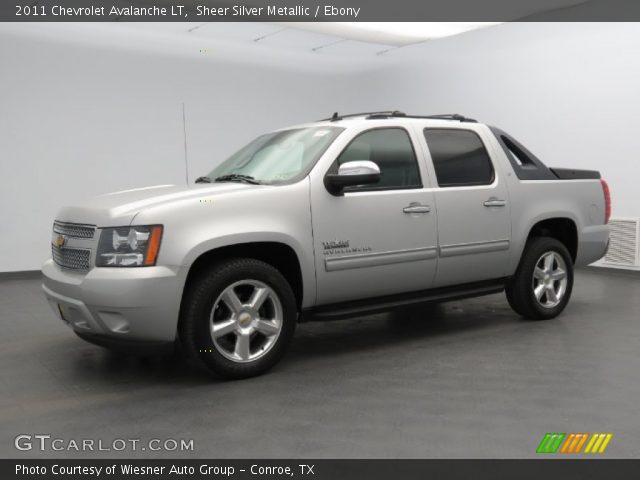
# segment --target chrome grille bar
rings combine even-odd
[[[52,257],[55,263],[64,268],[75,270],[89,270],[90,264],[91,250],[87,249],[73,248],[58,248],[54,245],[52,245]]]
[[[77,238],[92,239],[95,233],[96,227],[95,225],[82,224],[62,222],[56,220],[54,223],[53,228],[54,233],[60,234],[65,236]]]

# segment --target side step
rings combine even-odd
[[[300,317],[300,322],[311,321],[318,321],[337,320],[346,318],[390,311],[428,303],[455,300],[499,293],[504,290],[506,278],[447,287],[443,287],[415,292],[387,296],[318,306],[303,310]]]

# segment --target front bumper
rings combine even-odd
[[[49,303],[60,318],[83,338],[110,338],[124,341],[163,342],[174,342],[176,335],[181,297],[184,285],[184,279],[180,270],[162,266],[131,268],[94,268],[86,273],[79,273],[61,268],[49,259],[42,267],[43,279],[42,287]]]

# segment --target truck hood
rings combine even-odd
[[[245,189],[266,188],[263,186],[238,183],[218,183],[206,184],[199,184],[182,186],[170,185],[159,185],[122,191],[96,196],[76,206],[67,206],[61,209],[56,218],[58,220],[67,222],[93,224],[100,227],[109,226],[128,225],[138,213],[144,209],[190,198],[197,198],[204,195],[208,197],[220,195]]]

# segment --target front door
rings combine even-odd
[[[377,164],[381,171],[381,181],[374,186],[350,187],[340,196],[331,195],[324,186],[322,179],[326,172],[317,172],[311,180],[311,200],[317,283],[317,301],[319,305],[428,289],[432,284],[436,270],[437,254],[436,216],[433,191],[424,187],[425,169],[420,167],[411,134],[402,127],[385,127],[368,130],[356,135],[341,152],[329,171],[334,172],[345,161],[369,160]]]

